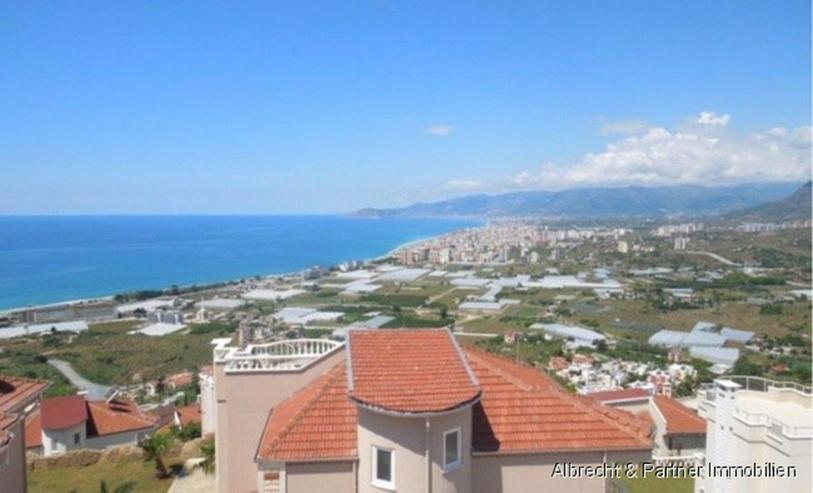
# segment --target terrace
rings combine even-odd
[[[225,373],[241,373],[287,371],[294,371],[303,369],[325,356],[341,348],[345,343],[324,339],[308,339],[304,338],[249,345],[244,348],[226,346],[231,341],[227,339],[217,339],[213,341],[214,346],[214,363],[219,364],[225,364]]]

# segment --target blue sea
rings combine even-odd
[[[253,276],[294,272],[315,265],[329,266],[348,260],[367,259],[383,255],[402,244],[479,224],[471,221],[403,219],[372,219],[337,216],[0,216],[0,309],[111,295],[122,292],[225,281]]]

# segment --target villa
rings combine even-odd
[[[630,413],[602,406],[594,400],[568,393],[539,370],[480,350],[461,348],[447,329],[373,330],[350,330],[346,342],[310,339],[293,340],[236,348],[223,339],[216,341],[214,371],[216,410],[217,485],[219,492],[339,492],[424,491],[439,492],[604,491],[605,479],[565,479],[552,475],[555,464],[565,462],[588,464],[650,460],[653,451],[649,424]],[[204,422],[209,404],[203,402]]]

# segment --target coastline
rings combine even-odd
[[[6,308],[0,309],[0,315],[5,316],[29,310],[107,301],[113,301],[115,296],[141,292],[137,289],[98,296],[75,299],[71,300]],[[427,236],[402,243],[381,255],[361,260],[365,262],[373,262],[385,260],[393,256],[397,251],[424,243],[465,228],[461,228],[440,234]],[[202,290],[213,288],[219,284],[239,283],[254,277],[251,276],[212,281],[198,284],[177,285],[181,290],[196,287]],[[301,269],[280,273],[260,275],[262,279],[277,279],[299,275],[310,267],[305,267]],[[332,269],[340,264],[355,259],[347,259],[324,267]],[[153,289],[157,291],[167,292],[174,284]]]

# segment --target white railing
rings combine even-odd
[[[653,460],[655,464],[660,466],[662,465],[677,464],[687,466],[703,466],[705,459],[704,454],[700,452],[696,452],[690,455],[662,456],[657,456],[653,455]]]
[[[294,370],[302,368],[340,347],[344,343],[326,339],[292,339],[263,344],[250,345],[243,349],[219,345],[214,348],[214,362],[225,364],[225,372],[254,372]]]
[[[765,414],[754,413],[750,413],[739,408],[735,408],[733,413],[736,418],[742,422],[751,426],[767,427],[770,432],[775,435],[782,435],[791,438],[813,438],[813,426],[792,426]]]
[[[771,388],[794,390],[802,394],[811,396],[811,386],[804,385],[796,382],[788,381],[781,381],[773,380],[761,377],[749,376],[728,376],[723,379],[729,380],[741,386],[741,390],[756,391],[766,392]]]

